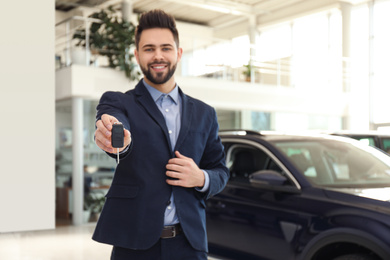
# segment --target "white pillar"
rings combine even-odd
[[[374,106],[375,102],[374,97],[374,63],[373,65],[374,59],[374,7],[375,1],[373,0],[374,1],[370,1],[369,6],[369,102],[369,106],[368,104],[369,110],[369,129],[372,130],[376,130],[376,126],[374,120]]]
[[[350,79],[345,77],[345,72],[346,74],[349,70],[351,37],[351,10],[352,6],[350,3],[340,2],[340,6],[342,18],[342,76],[342,81],[343,91],[351,91],[350,86]],[[353,108],[351,103],[349,108],[348,107],[348,112],[346,116],[343,121],[343,129],[351,129],[352,125],[353,125],[352,121],[354,121],[353,116]]]
[[[121,7],[122,11],[122,15],[123,19],[127,21],[131,21],[133,10],[133,5],[132,0],[122,0]]]
[[[241,124],[240,128],[243,129],[249,130],[253,129],[252,120],[252,111],[250,110],[242,110],[241,113]]]
[[[249,18],[249,29],[250,49],[250,59],[249,64],[251,67],[251,83],[254,83],[255,81],[255,72],[253,68],[253,66],[256,56],[256,40],[257,30],[256,25],[257,27],[257,22],[256,15],[251,15]]]
[[[342,50],[343,64],[342,68],[343,66],[344,73],[349,71],[349,67],[350,57],[351,35],[351,14],[352,4],[343,2],[339,4],[341,5],[342,18]],[[344,91],[348,91],[350,86],[349,85],[349,80],[347,77],[347,81],[343,81],[343,85]],[[345,77],[344,76],[343,74],[343,80]]]
[[[83,224],[83,211],[84,193],[83,189],[84,185],[83,158],[83,102],[82,98],[78,97],[74,97],[72,100],[72,143],[73,161],[72,168],[73,172],[72,177],[72,188],[73,210],[73,225],[79,225]]]

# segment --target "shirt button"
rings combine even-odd
[[[170,133],[168,134],[172,134],[172,130],[167,131]]]
[[[167,112],[169,112],[169,109],[164,110]]]

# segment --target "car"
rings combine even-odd
[[[378,131],[359,132],[345,131],[340,131],[331,133],[333,135],[343,136],[352,138],[363,142],[367,144],[378,148],[386,152],[386,153],[390,153],[390,134],[388,134]]]
[[[328,135],[293,135],[268,132],[259,132],[240,130],[229,131],[220,131],[220,137],[225,149],[227,167],[230,171],[230,178],[224,190],[206,201],[206,215],[210,256],[219,259],[318,260],[390,260],[390,157],[385,153],[351,138]]]

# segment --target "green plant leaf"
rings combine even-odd
[[[124,71],[127,78],[131,80],[138,80],[140,74],[138,70],[136,72],[137,64],[132,61],[133,55],[129,53],[130,48],[135,45],[135,27],[131,22],[124,20],[120,17],[118,15],[113,6],[109,6],[109,7],[98,12],[93,13],[89,17],[102,20],[102,23],[93,22],[89,29],[90,36],[89,41],[90,49],[95,49],[100,55],[108,57],[109,67]],[[85,40],[86,34],[85,29],[81,29],[74,32],[73,39],[77,39],[76,46],[85,46]]]

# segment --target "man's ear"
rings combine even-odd
[[[134,50],[134,55],[138,64],[141,64],[139,62],[139,58],[137,49]]]
[[[183,53],[183,49],[182,48],[178,48],[178,56],[177,61],[178,63],[181,59]]]

